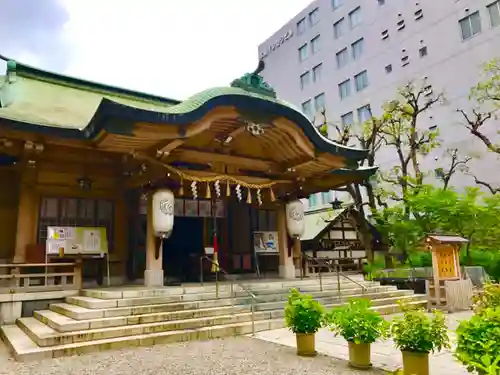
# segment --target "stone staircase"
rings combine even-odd
[[[363,296],[372,300],[375,309],[384,314],[398,312],[397,300],[405,300],[410,304],[426,306],[425,296],[414,295],[413,291],[398,290],[391,286],[384,286],[371,282],[360,282],[363,287],[351,281],[342,281],[339,295],[337,281],[333,278],[324,278],[322,292],[317,280],[273,281],[239,284],[220,283],[218,299],[215,285],[172,287],[150,289],[138,287],[83,290],[80,296],[66,298],[66,302],[51,304],[49,310],[36,311],[33,317],[19,318],[16,325],[2,326],[0,333],[16,360],[30,360],[88,353],[97,351],[184,341],[210,339],[245,334],[284,327],[283,308],[290,288],[294,287],[312,295],[328,308],[339,305],[351,298]],[[248,291],[255,295],[254,314],[251,308],[252,300]]]

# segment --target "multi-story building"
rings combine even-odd
[[[478,81],[482,63],[500,55],[500,1],[483,0],[315,0],[267,40],[259,46],[259,56],[265,60],[264,78],[278,91],[281,97],[302,108],[303,112],[322,121],[318,112],[325,107],[329,123],[363,123],[371,114],[380,115],[383,102],[396,97],[396,89],[410,80],[421,82],[426,78],[427,96],[443,92],[447,100],[445,104],[436,105],[422,116],[419,125],[428,128],[439,128],[442,146],[427,157],[422,164],[423,169],[431,171],[440,166],[445,166],[448,161],[444,155],[447,148],[458,148],[463,155],[481,156],[470,163],[471,173],[492,183],[500,183],[493,156],[486,155],[485,147],[471,136],[463,125],[463,117],[455,110],[459,108],[470,109],[472,105],[468,98],[470,88]],[[394,166],[397,156],[392,149],[385,147],[377,154],[377,162],[382,169]],[[455,175],[453,183],[458,186],[473,185],[472,175]],[[330,125],[328,131],[331,138],[335,138],[335,127]],[[321,200],[321,196],[310,198],[310,205]],[[493,128],[490,134],[496,134]]]

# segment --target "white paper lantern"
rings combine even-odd
[[[168,238],[173,230],[174,220],[174,195],[170,189],[162,189],[154,192],[152,199],[152,214],[153,230],[156,237]]]
[[[292,238],[299,238],[303,235],[305,230],[304,209],[303,203],[299,199],[294,201],[290,202],[286,205],[286,221],[288,233]]]

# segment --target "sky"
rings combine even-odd
[[[231,81],[256,68],[258,56],[257,47],[313,0],[63,0],[0,0],[0,54],[40,68],[86,79],[181,100],[209,87],[228,85]]]

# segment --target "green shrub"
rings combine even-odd
[[[500,374],[500,307],[495,309],[489,308],[483,310],[481,314],[475,315],[469,320],[462,321],[457,329],[457,346],[455,352],[455,357],[466,366],[470,372],[475,371],[481,374],[496,375]]]
[[[285,309],[285,321],[286,325],[292,332],[297,333],[312,334],[317,332],[322,327],[324,320],[324,315],[325,311],[323,307],[319,302],[315,300],[309,295],[302,294],[296,289],[291,289]]]
[[[444,348],[449,348],[449,341],[447,329],[444,316],[440,311],[434,311],[430,317],[424,309],[409,309],[404,304],[400,304],[404,312],[402,316],[396,316],[392,321],[390,331],[396,347],[402,351],[406,351],[424,353],[437,352]]]
[[[386,338],[388,334],[389,323],[377,312],[371,309],[371,301],[366,299],[352,299],[346,305],[333,309],[326,317],[327,325],[332,332],[343,337],[346,341],[358,344],[370,344],[374,342],[379,338]]]
[[[490,284],[484,284],[484,291],[477,295],[473,297],[473,306],[474,312],[478,314],[482,313],[485,309],[490,308],[495,308],[500,307],[500,284]]]

